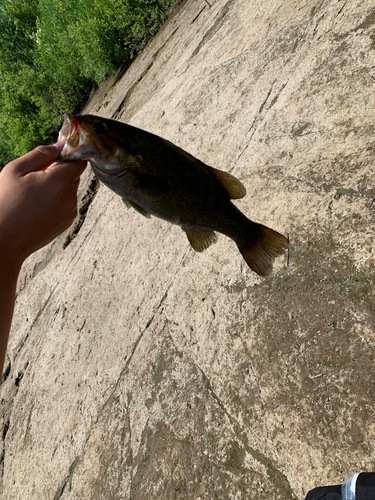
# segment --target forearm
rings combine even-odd
[[[77,193],[80,176],[86,167],[86,161],[62,162],[55,163],[65,143],[61,142],[51,146],[41,146],[6,165],[0,173],[0,377],[2,374],[10,328],[13,315],[18,275],[24,260],[34,252],[49,243],[59,234],[70,226],[77,214]]]
[[[11,264],[7,261],[2,259],[0,262],[0,381],[3,372],[4,362],[11,323],[13,315],[18,275],[20,270],[20,266]]]

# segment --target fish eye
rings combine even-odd
[[[94,124],[93,129],[96,133],[101,134],[105,132],[105,124],[103,122],[99,121]]]

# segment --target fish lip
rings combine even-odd
[[[82,151],[83,147],[86,143],[87,135],[81,128],[80,125],[78,115],[74,115],[66,113],[64,113],[64,121],[62,127],[59,132],[58,141],[65,141],[65,144],[60,154],[59,158],[64,159],[69,157]]]
[[[76,134],[79,130],[78,120],[74,117],[76,116],[66,113],[64,113],[64,120],[63,125],[59,133],[59,140],[67,140]]]
[[[74,115],[70,115],[68,119],[69,119],[71,128],[70,131],[68,138],[74,136],[76,132],[79,132],[78,120],[76,119]]]

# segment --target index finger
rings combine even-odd
[[[80,178],[81,175],[87,166],[87,160],[83,160],[65,161],[63,160],[51,166],[46,170],[46,174],[53,176],[61,181],[65,181],[70,180],[73,182]]]

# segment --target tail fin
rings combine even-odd
[[[283,254],[290,244],[287,238],[279,233],[261,224],[256,224],[256,234],[251,241],[243,245],[238,244],[238,247],[241,253],[249,267],[260,276],[267,276],[272,270],[273,262],[276,257]]]

